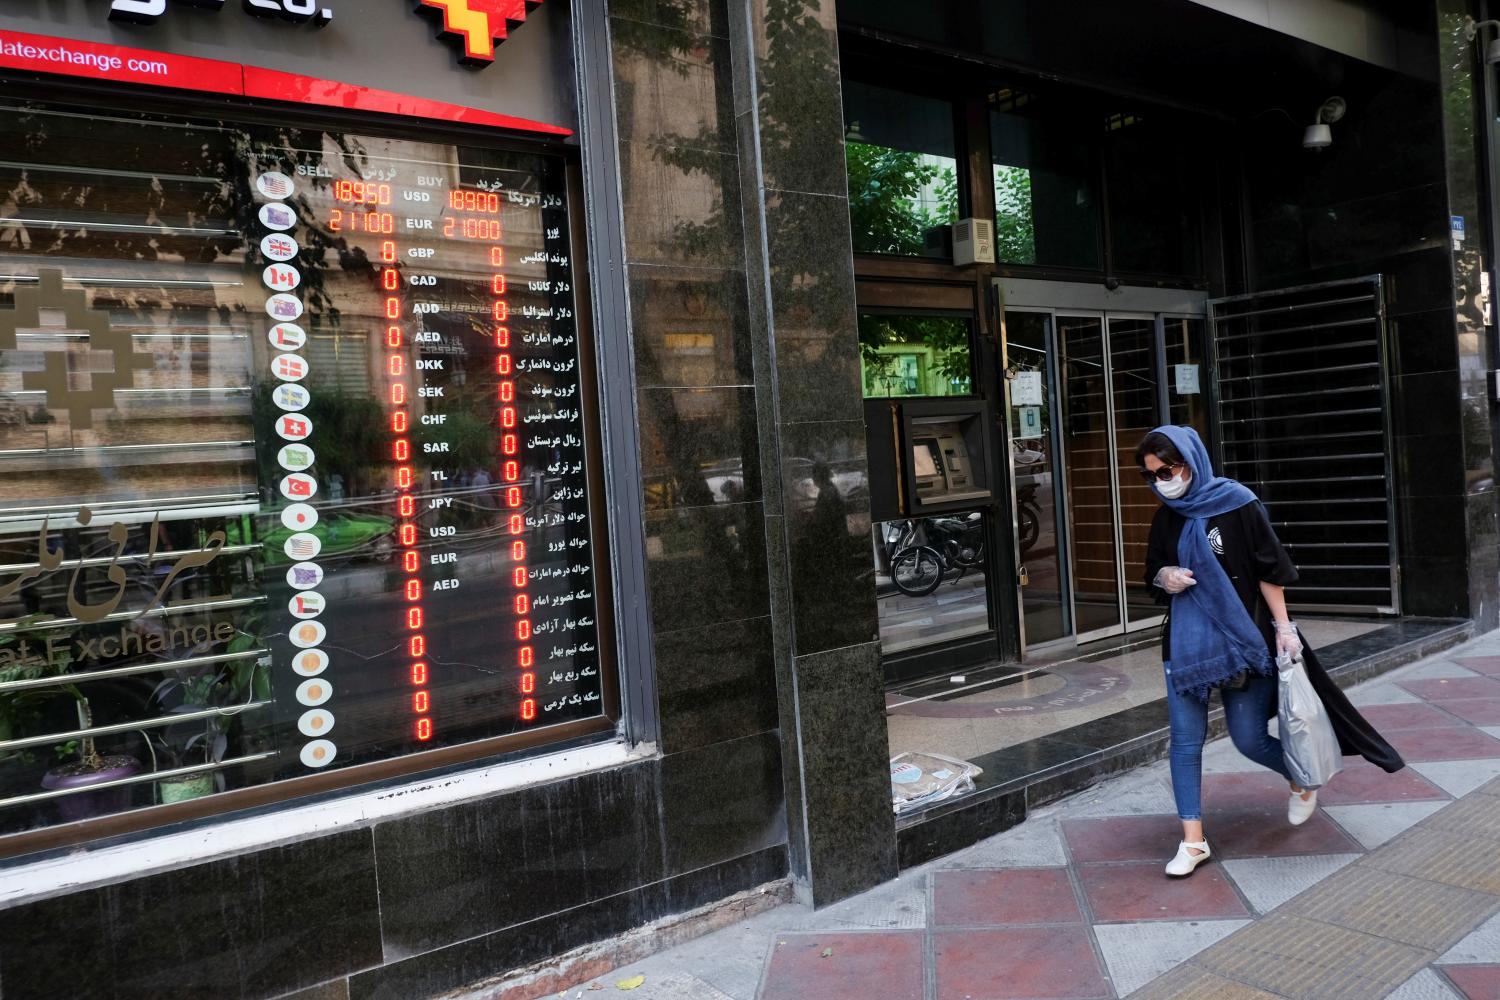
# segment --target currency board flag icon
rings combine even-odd
[[[281,483],[281,490],[284,496],[292,500],[300,500],[312,497],[317,492],[317,483],[312,477],[299,473],[294,473],[285,477]]]
[[[294,595],[289,602],[289,611],[296,617],[300,619],[315,618],[324,611],[326,606],[325,602],[321,595],[315,592],[305,592]]]
[[[286,414],[278,418],[276,427],[280,436],[287,440],[298,441],[306,438],[312,433],[312,423],[308,418]]]
[[[301,356],[293,354],[283,354],[276,357],[272,363],[273,373],[280,379],[284,381],[298,381],[306,377],[308,370],[308,364]]]

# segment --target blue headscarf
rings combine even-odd
[[[1192,427],[1164,426],[1155,429],[1173,443],[1193,473],[1186,493],[1178,499],[1160,499],[1187,519],[1178,543],[1179,566],[1192,570],[1197,584],[1173,596],[1171,611],[1171,658],[1167,673],[1175,691],[1206,702],[1212,688],[1246,669],[1268,676],[1274,668],[1264,637],[1254,623],[1214,553],[1207,536],[1209,519],[1258,501],[1252,490],[1234,480],[1215,476],[1206,447]]]

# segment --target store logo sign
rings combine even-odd
[[[88,356],[71,372],[70,359],[76,360],[75,353],[66,348],[43,351],[43,370],[21,372],[21,388],[28,391],[45,391],[45,409],[54,414],[67,413],[71,432],[92,429],[94,411],[116,409],[115,390],[134,388],[135,372],[154,368],[154,356],[136,351],[133,337],[127,332],[113,329],[107,311],[88,308],[84,290],[64,287],[63,271],[53,268],[38,268],[36,284],[18,286],[14,294],[15,308],[0,311],[0,351],[18,350],[17,330],[42,328],[43,311],[61,313],[64,319],[60,329],[86,331]],[[110,355],[107,369],[91,361],[100,354]]]
[[[492,64],[495,57],[495,46],[506,39],[509,33],[524,22],[528,14],[539,6],[543,0],[416,0],[415,7],[416,12],[436,19],[440,17],[439,37],[461,46],[460,63],[479,69]]]
[[[310,21],[320,27],[333,20],[333,10],[319,6],[319,0],[243,0],[243,10],[257,17],[276,18],[296,23]],[[112,0],[109,18],[113,20],[141,24],[154,24],[168,12],[168,0]],[[224,8],[225,0],[175,0],[179,4],[207,10],[216,13]]]

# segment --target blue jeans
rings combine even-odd
[[[1169,677],[1166,682],[1170,725],[1169,763],[1175,799],[1180,819],[1201,820],[1202,749],[1205,742],[1209,705],[1174,691]],[[1252,675],[1243,689],[1220,688],[1230,737],[1235,748],[1247,758],[1291,780],[1284,762],[1281,742],[1267,733],[1267,722],[1274,709],[1277,692],[1277,678]]]

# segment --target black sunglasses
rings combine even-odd
[[[1158,467],[1155,471],[1141,467],[1139,472],[1147,484],[1157,481],[1166,482],[1173,478],[1174,470],[1185,467],[1185,462]]]

